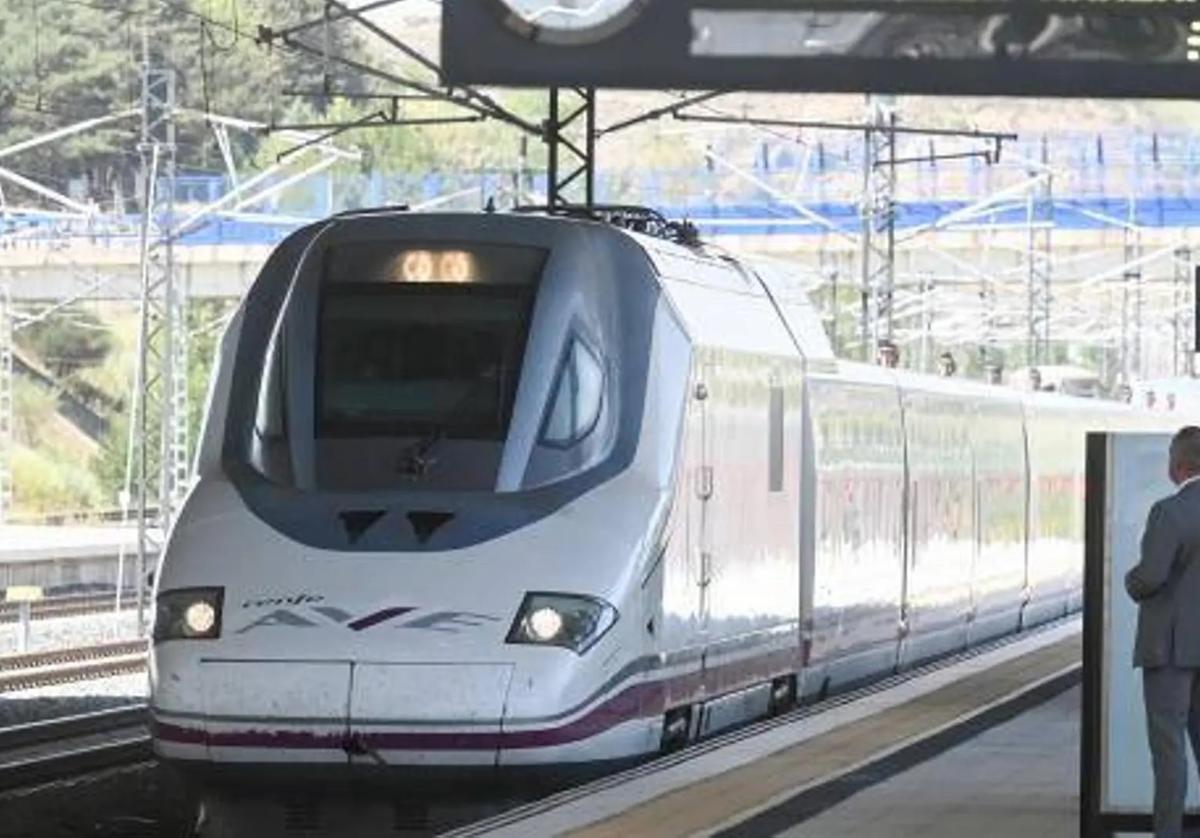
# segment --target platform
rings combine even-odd
[[[73,559],[98,559],[114,557],[123,550],[128,554],[137,551],[137,529],[132,526],[62,526],[0,525],[0,564],[18,563]]]
[[[777,833],[788,838],[893,838],[897,836],[925,836],[929,838],[1013,838],[1061,838],[1078,834],[1079,707],[1081,698],[1079,688],[1073,688],[1024,713],[885,781],[860,789],[856,794]]]
[[[124,572],[125,585],[129,585],[137,550],[137,528],[130,525],[80,525],[46,526],[0,524],[0,600],[8,586],[40,586],[50,591],[82,587],[112,588],[116,583],[122,555],[126,561]],[[157,533],[152,533],[157,544]]]
[[[1078,682],[1080,659],[1079,622],[1071,620],[970,657],[899,677],[874,689],[829,702],[731,736],[458,831],[460,835],[568,834],[590,838],[625,838],[630,835],[813,836],[1057,836],[1077,832]]]

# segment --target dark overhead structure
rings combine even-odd
[[[667,89],[693,89],[1108,97],[1194,97],[1200,86],[1200,15],[1192,3],[1102,0],[1087,3],[973,0],[613,0],[585,3],[549,0],[457,0],[443,4],[443,74],[448,84]]]

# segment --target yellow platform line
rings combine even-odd
[[[916,741],[931,736],[1081,664],[1081,636],[1077,634],[942,687],[914,700],[842,726],[748,764],[644,802],[620,814],[568,834],[582,838],[625,838],[647,834],[666,838],[701,834],[736,822],[809,787],[830,781]]]

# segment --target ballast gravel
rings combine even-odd
[[[90,712],[145,701],[148,693],[148,680],[145,671],[103,678],[0,693],[0,727]],[[126,611],[119,614],[95,614],[34,621],[31,625],[29,651],[34,652],[85,646],[100,643],[134,639],[138,636],[136,612]],[[0,654],[16,654],[18,647],[19,627],[15,624],[2,624],[0,628]]]

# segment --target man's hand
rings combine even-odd
[[[1137,568],[1129,570],[1124,579],[1125,588],[1130,598],[1139,603],[1149,598],[1153,595],[1154,591],[1148,589],[1140,579],[1133,571]]]
[[[1176,530],[1169,519],[1169,515],[1163,501],[1159,501],[1150,509],[1141,542],[1141,561],[1125,576],[1125,585],[1130,598],[1139,603],[1151,598],[1163,588],[1175,563],[1180,547]]]

